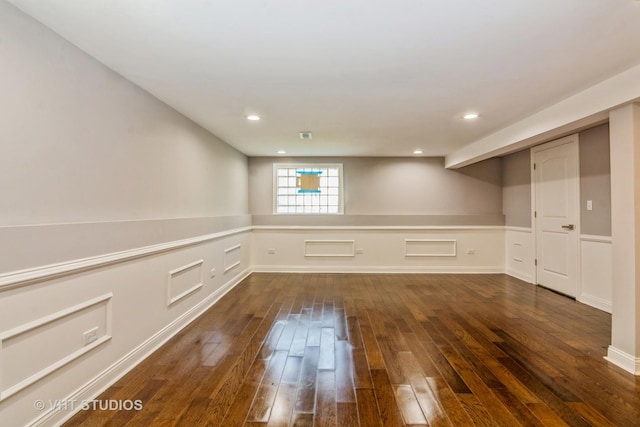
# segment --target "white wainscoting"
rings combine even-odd
[[[611,237],[604,236],[580,235],[581,262],[581,283],[579,301],[586,304],[610,313],[612,312],[612,242]]]
[[[304,240],[304,257],[355,257],[355,240],[328,240]]]
[[[534,248],[534,241],[531,228],[506,226],[505,229],[505,273],[529,283],[534,283],[535,279]]]
[[[55,408],[48,402],[92,399],[131,369],[212,305],[250,272],[249,253],[238,248],[249,246],[251,229],[247,227],[151,246],[8,273],[0,275],[0,424],[49,426],[60,424],[80,409],[79,405]],[[222,271],[229,259],[225,260],[228,248],[233,248],[233,271],[212,278],[202,272],[214,269]],[[83,334],[95,329],[96,340],[83,346]],[[39,400],[45,402],[44,410],[37,410],[33,403]]]
[[[484,273],[504,273],[504,226],[444,226],[392,227],[376,226],[254,226],[252,235],[251,256],[254,271],[344,272],[417,272]],[[331,252],[319,249],[315,256],[309,256],[308,242],[333,242]]]
[[[405,239],[405,257],[457,257],[457,240],[453,239]]]
[[[81,400],[94,398],[208,308],[252,271],[305,272],[506,273],[529,282],[534,282],[533,237],[529,228],[486,226],[255,226],[55,264],[0,275],[0,421],[7,419],[18,425],[58,425],[74,414],[70,408],[34,410],[34,401]],[[611,300],[611,239],[597,236],[581,236],[583,288],[579,300],[610,312]],[[50,354],[23,360],[18,370],[9,372],[19,356],[35,345],[50,349]],[[96,326],[98,340],[78,348],[83,333]],[[55,329],[55,336],[40,337],[40,333],[47,324]],[[60,337],[66,334],[75,337],[75,348]],[[203,272],[216,270],[226,272],[213,278]],[[28,338],[24,345],[15,345],[22,336]]]
[[[168,272],[167,297],[167,305],[169,306],[193,293],[194,292],[203,287],[203,266],[204,260],[200,259],[191,263]]]
[[[611,313],[612,290],[611,251],[611,238],[603,236],[580,235],[581,279],[579,294],[577,300],[583,303],[607,312]],[[530,228],[514,227],[506,226],[505,231],[505,273],[530,283],[535,283],[535,258],[534,237]]]
[[[229,248],[224,249],[224,272],[225,274],[229,272],[235,268],[241,265],[242,253],[242,246],[243,245],[239,244]]]
[[[110,293],[62,310],[0,334],[0,402],[43,378],[111,339],[112,311],[111,299],[114,296]],[[91,330],[95,337],[91,342],[83,343],[83,334]],[[56,345],[47,345],[54,341]]]

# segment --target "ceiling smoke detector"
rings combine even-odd
[[[300,139],[305,140],[311,140],[312,138],[312,132],[310,131],[300,131],[299,133]]]

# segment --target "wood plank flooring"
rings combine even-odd
[[[98,400],[141,399],[144,408],[138,411],[82,411],[64,425],[69,426],[446,426],[640,426],[640,380],[603,360],[610,337],[610,315],[548,291],[503,275],[253,274],[184,330],[100,396]]]

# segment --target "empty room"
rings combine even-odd
[[[635,426],[640,422],[640,0],[363,1],[82,0],[0,0],[0,426]]]

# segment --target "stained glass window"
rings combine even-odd
[[[343,214],[342,191],[342,164],[274,164],[274,208],[275,213],[284,214]]]

